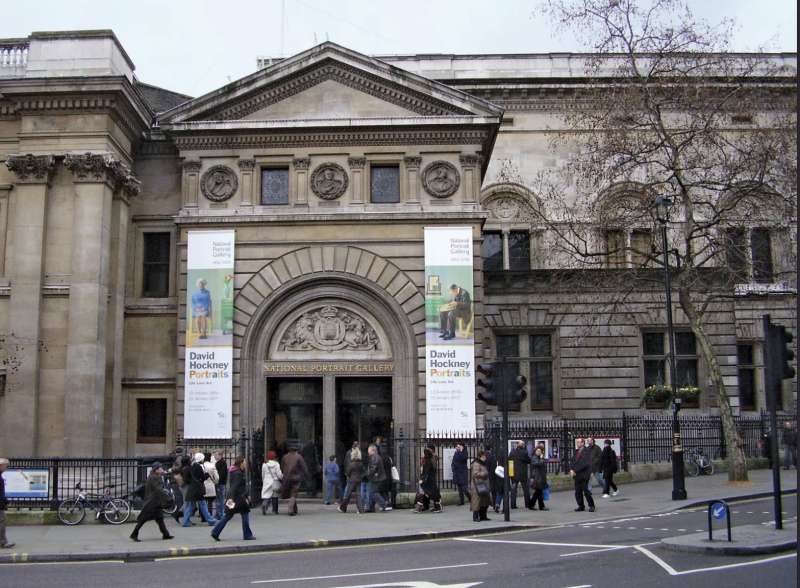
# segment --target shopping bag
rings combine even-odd
[[[551,489],[548,483],[543,490],[543,497],[544,501],[549,501],[551,493]]]

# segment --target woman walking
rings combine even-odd
[[[490,505],[491,493],[491,485],[489,479],[489,471],[486,465],[486,451],[480,450],[477,457],[472,463],[470,470],[471,477],[469,497],[470,507],[474,522],[486,521],[490,520],[487,515],[487,510]]]
[[[531,483],[534,491],[529,508],[534,511],[538,502],[539,510],[543,511],[548,510],[544,504],[544,491],[547,486],[547,463],[541,448],[537,447],[531,460],[531,466],[532,474]]]
[[[604,485],[603,498],[609,498],[609,489],[613,488],[613,494],[615,497],[618,493],[618,489],[613,480],[613,476],[618,470],[617,456],[613,448],[610,440],[606,439],[604,443],[604,447],[601,454],[601,460],[600,464],[603,475]]]
[[[262,514],[266,515],[270,505],[273,514],[278,514],[279,497],[281,490],[281,482],[284,478],[277,460],[277,456],[275,451],[269,450],[261,469],[262,479],[262,489],[261,493],[262,503]]]
[[[205,454],[205,458],[202,465],[204,472],[207,476],[204,480],[204,496],[208,510],[212,513],[217,494],[216,489],[219,479],[219,475],[214,463],[211,460],[211,454]],[[219,510],[212,514],[218,519],[222,518],[223,512]]]
[[[217,520],[213,518],[209,512],[204,498],[205,490],[204,481],[209,475],[203,468],[203,464],[205,457],[203,453],[198,452],[194,456],[192,465],[188,470],[188,478],[186,481],[188,485],[184,507],[182,526],[187,527],[191,526],[190,518],[196,507],[200,510],[201,515],[206,522],[211,526],[216,524]]]
[[[345,473],[347,480],[347,484],[341,500],[337,510],[343,513],[347,512],[350,499],[357,488],[360,494],[356,503],[358,513],[363,513],[363,508],[362,506],[364,497],[360,490],[362,481],[364,477],[364,469],[361,452],[358,446],[358,442],[355,442],[348,456]]]
[[[234,460],[234,464],[229,471],[229,491],[225,506],[225,515],[215,526],[210,534],[214,540],[219,541],[219,537],[226,524],[237,514],[241,514],[243,535],[243,540],[252,540],[256,539],[249,526],[249,515],[250,509],[245,478],[245,473],[247,466],[244,456],[239,456]]]
[[[433,503],[432,513],[440,513],[444,511],[441,504],[441,497],[437,481],[437,461],[434,451],[434,447],[429,445],[425,448],[421,462],[419,486],[421,491],[419,497],[419,499],[415,505],[415,513],[422,513],[430,507],[430,503]]]

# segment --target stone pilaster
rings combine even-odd
[[[199,175],[202,165],[200,161],[196,160],[183,161],[182,168],[182,207],[191,209],[198,207],[199,191]]]
[[[0,277],[5,276],[5,266],[6,246],[8,231],[8,225],[9,219],[8,215],[9,207],[9,194],[13,186],[10,184],[0,184]]]
[[[364,203],[364,195],[365,191],[364,186],[364,175],[363,171],[366,164],[366,157],[348,157],[348,165],[351,171],[351,177],[352,181],[351,188],[351,204],[360,205]]]
[[[296,191],[294,201],[295,206],[308,206],[308,171],[310,164],[310,158],[294,158],[292,163],[295,173],[295,180]]]
[[[75,239],[72,252],[72,273],[70,285],[64,421],[65,453],[72,456],[101,456],[103,452],[104,421],[106,417],[106,368],[109,307],[110,265],[112,224],[112,200],[114,191],[124,172],[110,154],[83,153],[66,155],[64,163],[66,168],[72,172],[75,190],[75,220],[81,225],[75,229],[82,237]]]
[[[479,197],[480,183],[480,173],[481,157],[476,154],[462,154],[459,158],[462,170],[462,175],[464,183],[463,187],[464,203],[476,203]]]
[[[9,306],[9,325],[6,343],[7,349],[13,354],[16,368],[8,373],[6,391],[3,407],[2,445],[7,456],[37,456],[38,427],[40,319],[41,313],[47,202],[49,183],[55,168],[55,159],[49,155],[28,155],[7,155],[6,166],[15,174],[14,211],[10,224],[14,235],[20,237],[15,240],[12,256],[12,285]]]
[[[412,205],[420,205],[419,190],[419,170],[421,165],[422,159],[420,156],[407,156],[403,159],[406,172],[407,184],[407,192],[406,203]]]
[[[241,201],[240,206],[245,207],[252,207],[256,199],[254,192],[255,187],[254,176],[254,171],[256,167],[256,161],[253,159],[238,159],[238,165],[241,176]],[[257,199],[260,203],[260,198]]]

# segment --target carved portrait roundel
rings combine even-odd
[[[422,172],[421,177],[424,189],[432,196],[439,198],[445,198],[454,194],[457,190],[460,184],[460,175],[455,166],[448,162],[444,161],[436,161],[427,165]]]
[[[312,174],[310,180],[310,186],[315,195],[324,200],[333,200],[338,198],[346,191],[348,184],[348,175],[340,165],[330,162],[319,165]]]
[[[231,198],[236,192],[238,188],[238,179],[234,171],[229,167],[222,165],[215,165],[206,170],[201,178],[201,190],[204,196],[209,200],[215,202],[222,202]]]

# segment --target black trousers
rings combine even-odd
[[[616,485],[613,480],[613,472],[605,472],[603,476],[604,482],[604,494],[609,494],[610,486],[616,492],[618,489]]]
[[[531,502],[530,495],[529,480],[527,479],[516,478],[511,480],[511,508],[517,508],[517,487],[522,484],[524,501],[524,507],[528,508]]]
[[[138,538],[138,534],[143,525],[148,521],[153,520],[156,522],[163,537],[168,537],[169,533],[164,522],[163,514],[151,517],[146,516],[144,517],[140,516],[137,520],[135,527],[130,536]]]
[[[584,501],[584,496],[589,507],[593,508],[595,506],[591,492],[588,487],[589,479],[579,478],[574,478],[575,495],[575,499],[578,507],[582,509],[585,508]]]
[[[540,509],[545,509],[544,500],[544,496],[543,489],[535,488],[530,504],[530,507],[533,508],[537,502]]]
[[[457,485],[459,500],[459,505],[463,505],[465,501],[465,496],[467,501],[471,500],[470,499],[470,494],[468,490],[468,484],[459,484]]]

